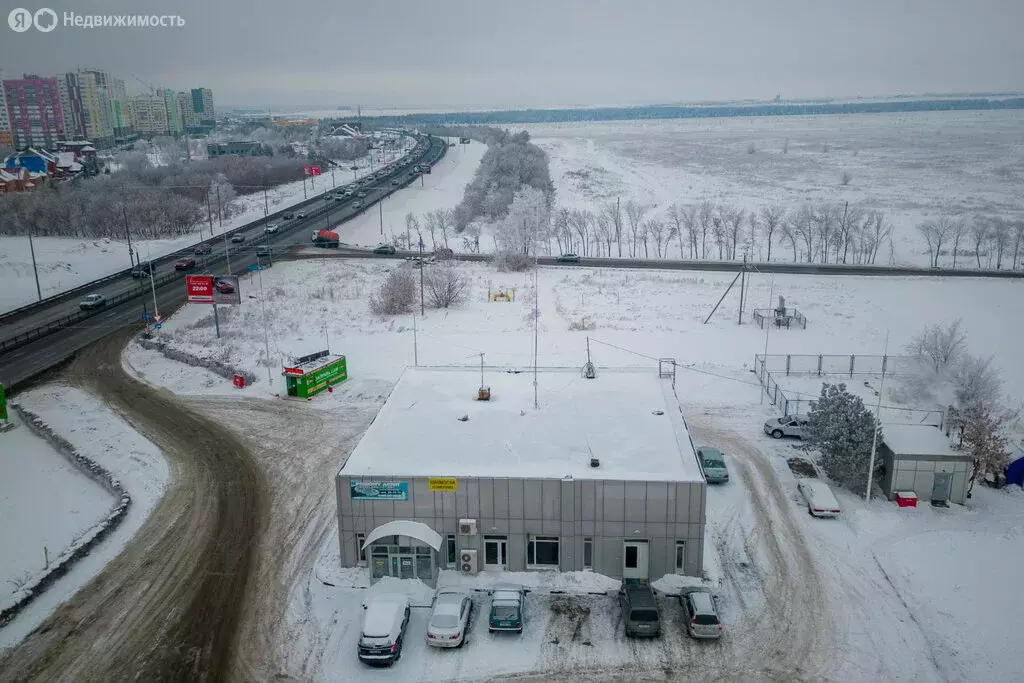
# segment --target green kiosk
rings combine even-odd
[[[336,384],[347,379],[347,370],[346,359],[344,355],[333,355],[327,350],[295,359],[292,365],[284,368],[282,374],[286,377],[287,395],[290,396],[308,399]]]

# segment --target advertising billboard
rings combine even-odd
[[[238,277],[232,276],[212,275],[213,303],[218,304],[241,304],[239,281]]]
[[[212,275],[186,275],[187,302],[196,303],[227,304],[241,304],[240,291],[238,278],[234,276]]]
[[[350,481],[350,491],[352,500],[408,500],[408,483],[393,481]]]
[[[452,492],[457,491],[457,479],[452,477],[430,477],[428,480],[428,490],[434,492]]]
[[[321,167],[316,165],[304,166],[304,171],[305,175],[310,176],[317,176],[321,175]]]

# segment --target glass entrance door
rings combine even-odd
[[[484,566],[485,570],[505,570],[507,565],[507,541],[506,537],[485,537],[484,546],[485,551]]]

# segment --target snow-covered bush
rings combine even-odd
[[[907,347],[907,352],[928,364],[936,373],[956,365],[966,347],[966,335],[961,328],[962,321],[957,319],[944,328],[938,324],[928,325],[919,335],[915,336]]]
[[[370,308],[373,313],[379,315],[394,315],[411,312],[417,299],[417,288],[414,276],[409,270],[403,268],[392,270],[387,276],[376,294],[370,297]]]
[[[953,378],[954,394],[960,408],[965,411],[975,407],[994,412],[999,407],[1002,391],[1002,380],[993,364],[993,357],[977,357],[966,353],[957,365],[956,372]]]
[[[823,384],[819,400],[811,401],[803,449],[820,451],[819,464],[829,477],[838,483],[851,489],[863,491],[866,483],[875,426],[874,416],[866,406],[861,398],[849,392],[844,383],[834,384]]]
[[[461,302],[465,299],[468,281],[461,271],[450,262],[430,268],[424,275],[425,298],[428,305],[435,308],[448,308]]]

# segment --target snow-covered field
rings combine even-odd
[[[130,267],[127,241],[108,239],[72,239],[45,237],[33,239],[41,293],[45,298]],[[353,178],[352,170],[334,170],[333,182],[329,172],[311,181],[298,181],[277,186],[267,192],[266,203],[262,192],[237,197],[232,217],[223,221],[223,226],[214,219],[213,233],[217,235],[264,217],[267,206],[272,213],[325,189],[350,183]],[[0,269],[5,275],[5,285],[0,294],[0,313],[34,302],[38,299],[32,264],[32,256],[28,238],[3,236],[0,240]],[[199,232],[174,239],[133,241],[133,246],[144,259],[156,258],[184,249],[210,236],[209,224],[203,223]],[[356,178],[372,173],[369,156],[345,165],[357,165]],[[379,167],[381,153],[375,149],[373,168]],[[407,148],[414,144],[407,140]],[[398,221],[404,226],[404,219]]]
[[[170,473],[161,452],[93,395],[71,386],[50,384],[18,394],[18,402],[34,413],[84,455],[116,475],[133,500],[120,526],[72,569],[26,608],[15,620],[0,630],[0,650],[17,642],[42,622],[56,607],[92,579],[120,551],[142,525],[165,491]],[[31,434],[26,426],[19,424],[14,430],[0,434],[0,545],[5,550],[0,556],[0,606],[7,606],[18,581],[43,571],[43,545],[48,546],[51,562],[82,532],[104,518],[116,501],[104,489],[75,469],[47,443]]]
[[[1010,588],[1014,568],[1024,565],[1024,544],[1017,542],[1024,523],[1024,495],[978,488],[968,508],[903,510],[882,499],[867,505],[846,491],[837,491],[845,513],[839,521],[808,518],[785,459],[801,453],[760,433],[760,423],[775,412],[762,398],[750,368],[753,355],[764,351],[765,333],[752,324],[735,324],[737,297],[731,295],[708,325],[701,324],[728,283],[728,275],[549,267],[539,272],[540,365],[580,367],[586,359],[586,336],[597,366],[655,366],[655,358],[669,356],[679,360],[678,392],[695,441],[722,447],[733,474],[731,484],[709,490],[705,575],[718,593],[727,638],[709,648],[688,639],[678,626],[681,610],[671,597],[659,598],[669,629],[659,645],[633,644],[623,639],[613,596],[590,595],[591,584],[557,586],[567,594],[551,594],[543,576],[528,598],[527,629],[522,638],[499,638],[485,632],[486,593],[478,593],[470,643],[463,651],[437,652],[423,644],[427,608],[414,608],[405,655],[390,674],[406,680],[476,680],[492,676],[548,676],[560,681],[663,676],[665,669],[701,665],[724,680],[775,677],[800,665],[812,680],[1012,680],[1017,676],[1010,641],[1024,604]],[[280,264],[264,273],[274,382],[267,384],[258,283],[246,285],[245,303],[221,316],[222,340],[215,346],[210,312],[198,305],[187,306],[167,322],[162,332],[173,345],[201,355],[215,350],[222,360],[253,371],[260,380],[243,391],[202,370],[187,368],[132,346],[125,361],[147,380],[179,393],[263,396],[283,390],[278,368],[283,359],[325,348],[347,355],[350,379],[337,390],[306,405],[319,415],[343,412],[351,401],[375,395],[417,357],[421,365],[474,365],[483,351],[488,364],[523,368],[531,364],[532,275],[498,273],[483,265],[463,265],[471,280],[469,299],[462,306],[417,317],[415,351],[411,315],[382,320],[369,313],[366,301],[389,269],[408,265],[330,259]],[[1019,398],[1024,379],[1016,342],[1024,331],[1019,319],[1001,314],[1021,298],[1021,282],[916,278],[838,278],[778,275],[754,280],[749,301],[767,306],[770,287],[809,316],[807,330],[771,330],[768,353],[881,353],[888,327],[891,349],[901,347],[927,322],[963,317],[972,353],[995,355],[1010,393]],[[367,591],[397,589],[415,594],[414,604],[426,604],[427,590],[417,582],[366,589],[365,575],[337,567],[336,537],[326,537],[316,569],[290,590],[282,665],[290,675],[311,680],[361,680],[388,675],[359,666],[352,652]],[[487,302],[487,290],[515,287],[516,302]],[[775,634],[771,622],[780,609],[796,631]],[[560,388],[540,383],[540,404],[555,399]]]
[[[1024,112],[1006,111],[899,113],[820,116],[742,117],[595,123],[573,123],[526,126],[536,144],[548,152],[559,204],[596,210],[602,202],[631,199],[656,205],[661,212],[671,203],[692,204],[707,200],[753,210],[775,203],[794,210],[804,203],[846,203],[884,211],[895,226],[893,237],[896,263],[927,264],[926,247],[915,226],[922,221],[959,208],[974,213],[1023,218],[1019,187],[1024,174]],[[878,255],[879,263],[888,263],[888,246]],[[773,252],[773,258],[789,258],[784,249]],[[853,176],[847,186],[840,183],[844,172]]]

